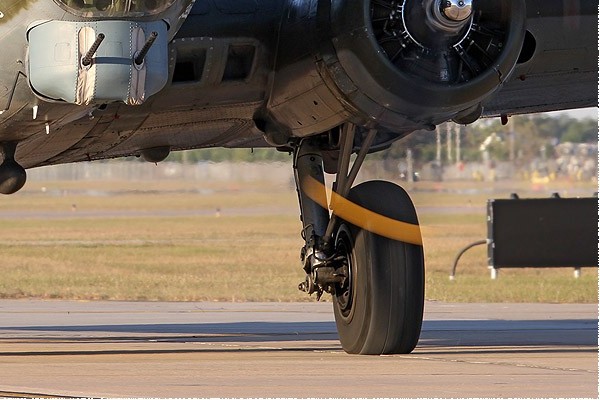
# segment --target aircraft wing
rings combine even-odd
[[[597,3],[590,1],[548,1],[528,0],[527,9],[526,32],[522,51],[514,71],[509,79],[498,92],[485,102],[484,115],[491,116],[531,113],[598,106],[598,46]]]

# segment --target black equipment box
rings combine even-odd
[[[520,267],[598,267],[598,198],[558,198],[527,199],[488,199],[487,207],[488,229],[488,265],[493,269]]]

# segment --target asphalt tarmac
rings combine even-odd
[[[427,302],[423,330],[417,350],[408,355],[380,356],[345,355],[338,343],[331,303],[170,303],[144,302],[91,302],[0,300],[0,396],[151,397],[353,397],[581,397],[598,398],[598,306],[594,304],[458,304]]]

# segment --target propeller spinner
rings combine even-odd
[[[451,21],[459,22],[464,21],[469,18],[472,14],[472,0],[442,0],[440,5],[440,9],[445,18],[449,19]]]

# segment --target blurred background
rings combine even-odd
[[[155,165],[135,158],[53,166],[28,170],[28,184],[18,193],[0,198],[0,298],[50,298],[129,300],[315,301],[295,289],[304,276],[299,259],[301,227],[292,170],[292,155],[271,149],[230,149],[217,148],[172,153],[166,161]],[[486,200],[493,198],[508,198],[512,192],[523,197],[550,197],[554,192],[563,197],[597,197],[598,185],[598,108],[568,112],[513,116],[504,126],[499,119],[485,119],[468,126],[441,124],[436,131],[419,131],[393,144],[388,150],[369,155],[357,180],[386,179],[406,187],[417,206],[425,244],[427,300],[491,302],[598,302],[598,269],[585,269],[578,280],[569,269],[532,269],[502,270],[498,280],[490,280],[485,245],[464,255],[454,281],[447,279],[455,256],[466,244],[486,238]]]

